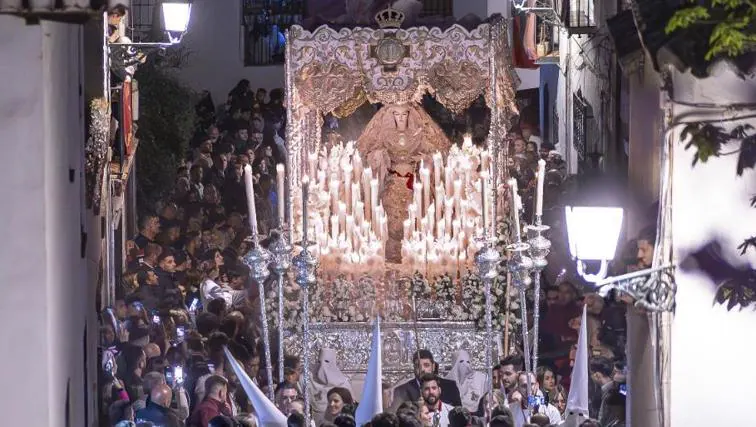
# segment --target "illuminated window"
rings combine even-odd
[[[245,66],[259,66],[280,64],[284,63],[285,37],[285,32],[292,25],[302,25],[305,4],[305,0],[243,0],[241,4],[242,10],[242,16],[244,59]]]

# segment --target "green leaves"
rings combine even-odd
[[[725,133],[723,128],[708,124],[698,123],[694,123],[685,126],[680,136],[681,140],[686,140],[690,138],[685,150],[695,147],[696,151],[693,162],[694,167],[699,161],[706,164],[710,157],[719,157],[723,145],[729,142],[730,138],[729,134]]]
[[[756,47],[756,0],[709,0],[705,2],[690,1],[694,5],[676,11],[665,26],[665,31],[668,35],[681,30],[689,29],[694,31],[705,30],[711,31],[709,38],[709,49],[705,57],[708,61],[718,56],[736,57]]]
[[[695,166],[698,162],[705,163],[712,157],[718,157],[722,155],[739,154],[736,170],[737,176],[742,176],[746,169],[756,167],[756,133],[752,133],[754,127],[747,124],[738,126],[728,133],[721,127],[706,123],[693,123],[685,126],[680,136],[681,140],[688,140],[685,150],[695,147],[696,151],[692,164]],[[723,147],[733,141],[741,141],[740,147],[724,154]]]

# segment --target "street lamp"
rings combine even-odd
[[[674,306],[676,287],[674,276],[674,266],[668,265],[642,270],[619,276],[607,278],[608,264],[614,258],[623,220],[623,209],[616,207],[576,207],[566,206],[565,211],[570,253],[576,261],[578,274],[585,280],[596,285],[601,296],[605,296],[612,290],[616,290],[631,297],[637,306],[650,311],[671,311]],[[586,261],[601,263],[598,272],[591,274],[586,271]]]
[[[168,42],[136,42],[110,43],[111,46],[116,46],[165,48],[180,43],[188,28],[191,14],[191,0],[168,0],[161,3],[161,8],[163,24],[163,28],[168,38]]]
[[[191,13],[191,3],[178,1],[167,1],[162,3],[162,9],[164,28],[169,38],[170,43],[173,44],[179,43],[184,34],[187,30]]]

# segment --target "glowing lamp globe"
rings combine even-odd
[[[187,2],[175,1],[167,1],[162,3],[163,22],[165,31],[169,33],[177,34],[182,34],[186,32],[189,23],[191,12],[191,4]]]
[[[614,258],[623,220],[623,209],[615,207],[576,207],[566,206],[565,211],[569,245],[571,256],[577,260],[578,271],[581,276],[588,281],[595,282],[606,277],[607,263]],[[589,275],[584,272],[584,261],[601,261],[601,267],[599,273],[595,275]]]

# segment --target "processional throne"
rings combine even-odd
[[[455,25],[447,29],[420,27],[401,29],[402,13],[390,8],[375,15],[380,28],[333,29],[323,25],[312,32],[293,25],[287,38],[286,69],[288,168],[287,228],[293,242],[302,238],[301,216],[308,217],[308,232],[321,265],[316,284],[310,290],[309,348],[314,355],[322,346],[338,350],[340,368],[352,377],[355,392],[369,362],[370,318],[380,313],[382,320],[384,378],[392,383],[412,374],[412,354],[419,348],[430,349],[443,369],[450,364],[453,353],[461,348],[479,356],[487,346],[485,336],[481,331],[483,290],[471,256],[463,256],[461,246],[473,245],[486,226],[491,234],[497,234],[496,214],[502,203],[498,191],[507,175],[504,135],[517,114],[515,100],[516,76],[510,63],[506,21],[497,16],[471,30]],[[410,134],[385,141],[363,134],[359,141],[323,148],[321,131],[325,114],[346,118],[365,103],[416,107],[426,93],[453,113],[461,113],[482,95],[491,112],[487,147],[455,146],[444,152],[405,162],[410,169],[398,171],[396,158],[389,157],[381,175],[375,159],[376,144],[412,143],[418,136]],[[459,240],[460,226],[455,237],[455,258],[441,262],[445,246],[436,243],[436,249],[421,248],[425,258],[419,260],[411,236],[430,236],[432,242],[440,242],[437,232],[418,233],[421,221],[416,211],[410,231],[398,236],[403,257],[387,241],[396,238],[397,225],[383,200],[391,173],[420,185],[423,166],[442,158],[438,173],[453,168],[451,157],[459,158],[488,157],[477,164],[491,173],[485,179],[490,188],[489,220],[485,220],[486,201],[480,203],[478,214],[485,218],[469,222],[476,228]],[[268,296],[269,317],[289,332],[284,345],[287,353],[299,354],[302,350],[302,318],[297,285],[286,288],[286,303],[282,326],[275,309],[278,305],[275,291]],[[442,191],[431,195],[439,213],[429,210],[427,200],[418,204],[426,216],[444,221],[441,212],[444,198],[451,199],[456,188],[437,176],[424,184],[435,183]],[[452,180],[460,181],[474,192],[477,170],[468,171],[470,176],[450,174]],[[301,205],[300,192],[305,175],[311,185],[308,206]],[[501,338],[497,334],[492,347],[501,355]],[[483,358],[476,358],[477,369],[483,369]],[[448,231],[444,241],[451,241],[452,231],[447,223]],[[402,108],[393,112],[402,120]],[[444,143],[431,141],[431,145],[442,147]],[[435,258],[429,263],[431,249]],[[353,247],[361,248],[358,256]]]

